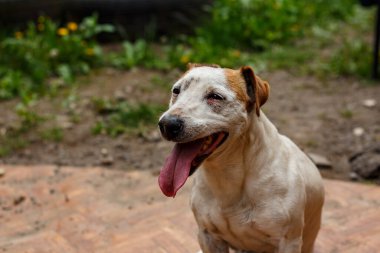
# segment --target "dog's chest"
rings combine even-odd
[[[203,201],[202,205],[197,204],[196,202],[192,203],[193,211],[199,227],[216,238],[226,241],[232,248],[257,252],[274,252],[276,247],[279,244],[280,232],[274,228],[279,224],[274,224],[273,218],[272,220],[260,209],[252,207],[248,204],[244,204],[231,208],[223,209],[215,202],[211,201],[206,204]]]

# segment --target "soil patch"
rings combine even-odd
[[[91,130],[99,116],[95,111],[91,101],[95,98],[113,98],[134,103],[143,103],[168,104],[170,87],[181,74],[180,71],[162,72],[137,69],[130,71],[119,71],[111,69],[103,69],[79,80],[76,89],[63,90],[57,97],[40,99],[35,106],[35,111],[49,119],[34,129],[22,136],[28,143],[25,148],[18,149],[0,158],[0,163],[11,164],[50,164],[76,166],[106,166],[110,168],[126,170],[150,170],[154,173],[158,172],[171,148],[172,144],[162,140],[155,125],[148,126],[137,133],[121,135],[115,138],[104,135],[93,135]],[[380,141],[380,86],[368,86],[355,79],[344,78],[321,80],[311,77],[297,77],[283,70],[269,73],[260,73],[261,78],[268,80],[271,86],[270,98],[263,108],[264,112],[278,128],[280,132],[288,136],[305,151],[319,154],[328,158],[332,164],[333,169],[321,171],[324,176],[330,178],[349,179],[350,168],[348,158],[365,147]],[[3,136],[20,123],[14,109],[17,101],[0,102],[0,129]],[[63,128],[63,138],[59,141],[44,140],[41,136],[44,130],[52,126]],[[362,102],[367,99],[376,99],[378,104],[367,108]],[[361,128],[361,135],[354,134],[356,128]],[[113,158],[106,163],[103,156]]]

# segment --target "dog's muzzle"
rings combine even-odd
[[[162,118],[158,123],[162,136],[168,140],[174,140],[180,136],[184,127],[184,121],[180,118],[177,116],[167,115]]]

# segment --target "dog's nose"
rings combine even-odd
[[[160,120],[158,124],[161,132],[164,137],[169,140],[174,140],[180,134],[184,127],[184,121],[180,118],[177,116],[167,115]]]

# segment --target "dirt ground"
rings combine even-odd
[[[140,102],[166,104],[169,99],[171,83],[181,75],[180,71],[163,72],[143,70],[119,71],[111,69],[102,69],[88,77],[80,78],[78,87],[69,100],[66,95],[70,91],[63,89],[57,97],[40,99],[35,106],[36,112],[50,119],[22,137],[30,143],[25,147],[0,158],[0,164],[50,164],[74,166],[106,166],[111,169],[132,170],[151,170],[154,175],[158,172],[172,145],[161,139],[156,126],[149,126],[139,134],[125,134],[115,138],[104,135],[95,135],[90,132],[99,116],[95,112],[91,102],[92,98],[115,98],[133,103]],[[320,80],[313,77],[299,77],[283,70],[269,73],[259,73],[262,78],[268,80],[271,86],[270,98],[263,108],[266,114],[278,128],[280,132],[288,136],[305,151],[319,154],[331,160],[332,169],[321,170],[324,177],[349,180],[350,168],[348,158],[368,145],[380,142],[380,85],[368,85],[356,79],[341,78]],[[13,100],[0,103],[0,133],[4,136],[20,122],[14,111],[17,101]],[[43,140],[39,137],[44,128],[50,127],[53,125],[64,128],[64,138],[58,142]],[[367,108],[362,102],[367,99],[376,99],[377,105]],[[75,121],[71,115],[76,114]]]

